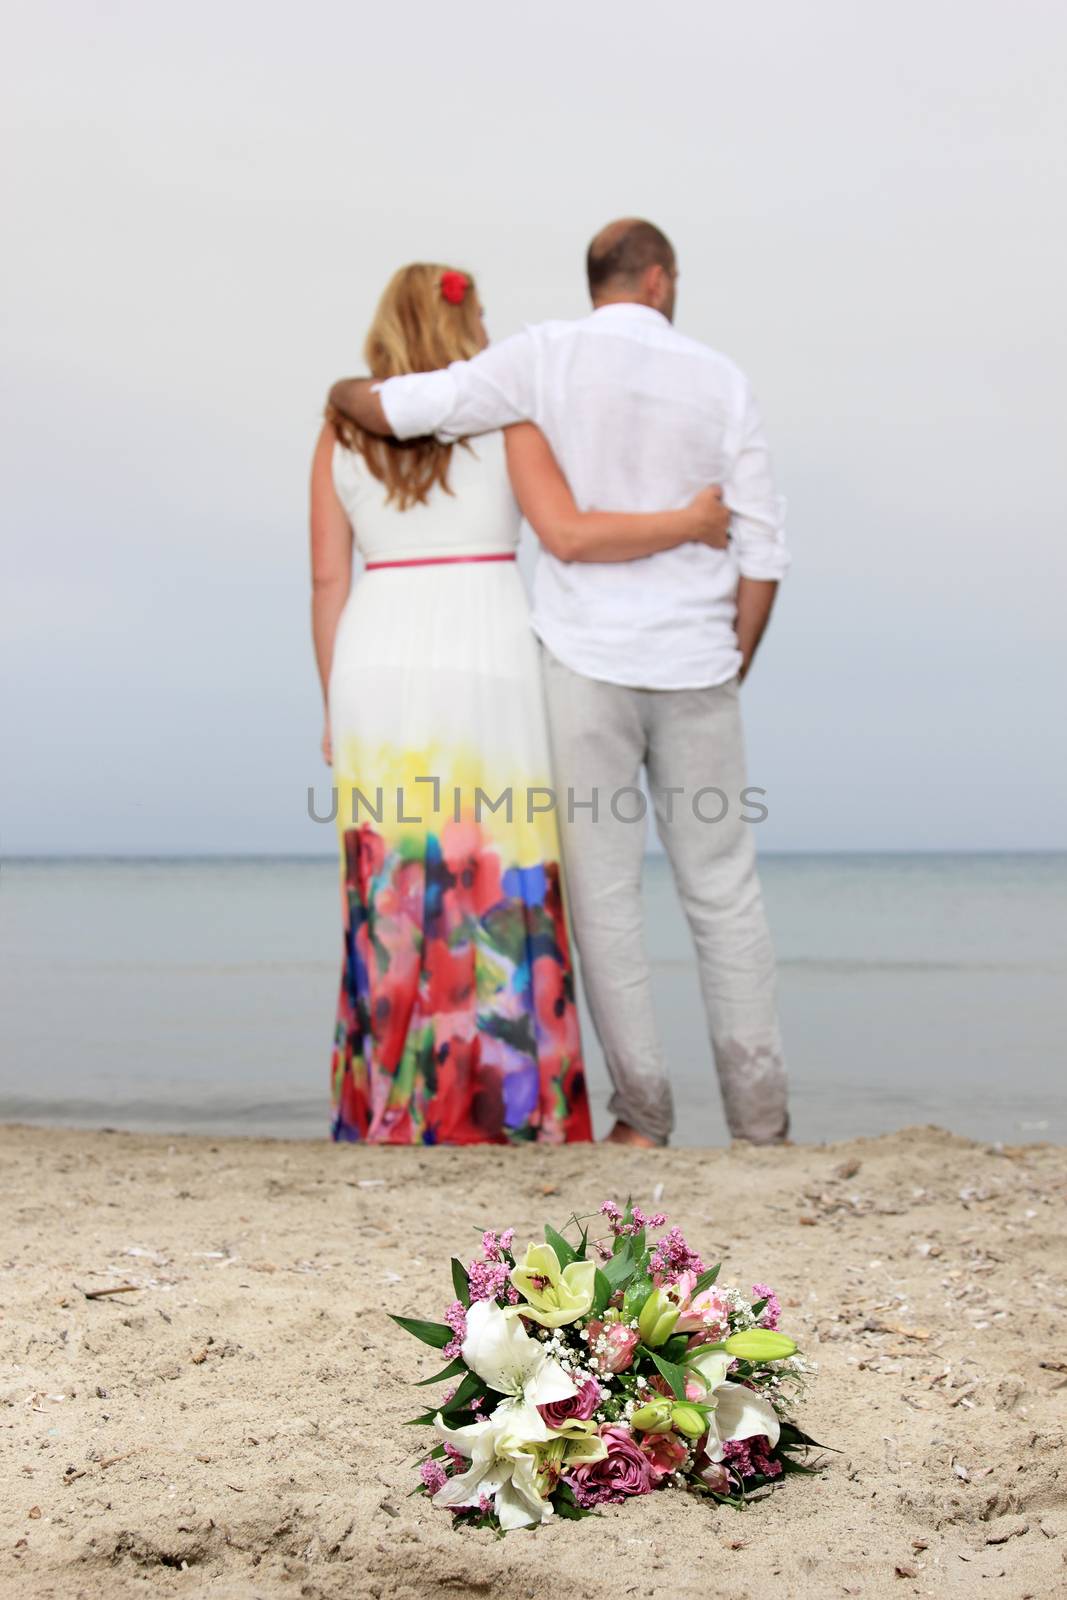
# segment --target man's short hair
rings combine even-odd
[[[587,272],[590,292],[593,296],[613,284],[634,285],[651,265],[659,265],[669,272],[675,268],[675,253],[670,241],[658,227],[643,219],[624,219],[608,225],[593,238],[587,253]]]

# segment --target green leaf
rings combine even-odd
[[[469,1373],[457,1389],[455,1394],[449,1401],[439,1408],[442,1413],[447,1415],[465,1408],[474,1397],[485,1392],[484,1381],[474,1373]]]
[[[753,1315],[758,1319],[768,1303],[766,1298],[762,1298],[752,1304],[751,1309]]]
[[[612,1285],[603,1271],[599,1267],[595,1270],[594,1287],[594,1296],[591,1310],[594,1317],[600,1317],[606,1308],[613,1292]]]
[[[561,1268],[579,1259],[578,1253],[561,1234],[546,1224],[544,1231],[546,1241],[554,1250],[559,1260]]]
[[[717,1281],[722,1263],[720,1262],[699,1275],[693,1292],[694,1296],[703,1292]]]
[[[557,1516],[567,1520],[578,1520],[588,1516],[598,1515],[593,1509],[579,1506],[569,1485],[562,1484],[553,1497],[553,1505]]]
[[[782,1422],[778,1449],[785,1450],[790,1448],[828,1450],[834,1453],[842,1453],[834,1447],[829,1447],[814,1440],[791,1422]]]
[[[470,1305],[469,1284],[469,1279],[467,1271],[459,1260],[453,1257],[451,1262],[452,1280],[456,1296],[465,1309]]]
[[[625,1291],[621,1312],[622,1320],[628,1322],[635,1317],[639,1317],[644,1305],[654,1291],[655,1286],[651,1277],[642,1277],[634,1276]]]
[[[405,1317],[390,1313],[391,1318],[397,1325],[423,1342],[435,1348],[442,1349],[454,1338],[453,1330],[446,1324]]]
[[[740,1510],[745,1509],[747,1502],[744,1496],[733,1496],[715,1493],[714,1491],[707,1490],[709,1497],[719,1504],[725,1505]]]
[[[418,1417],[408,1420],[405,1426],[427,1426],[433,1424],[437,1413],[436,1409],[425,1412]]]
[[[684,1334],[674,1336],[663,1345],[659,1353],[664,1360],[684,1365],[683,1357],[687,1354],[689,1336]]]
[[[586,1259],[586,1254],[588,1239],[588,1227],[583,1227],[577,1250],[577,1257],[582,1260]]]
[[[418,1386],[424,1386],[431,1385],[457,1375],[467,1370],[462,1357],[457,1356],[443,1369],[431,1376],[419,1381]]]
[[[684,1368],[672,1362],[666,1360],[655,1352],[644,1346],[639,1346],[639,1352],[651,1359],[660,1374],[669,1384],[677,1400],[685,1400],[686,1375]]]
[[[603,1266],[603,1274],[610,1284],[613,1291],[627,1283],[633,1274],[634,1268],[634,1260],[629,1248],[629,1241],[626,1241],[626,1247],[618,1253],[613,1255]]]

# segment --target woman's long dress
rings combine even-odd
[[[520,518],[508,482],[502,435],[490,433],[452,451],[448,493],[435,488],[426,504],[398,511],[358,453],[335,447],[334,482],[366,562],[438,562],[368,569],[355,585],[338,626],[329,695],[345,921],[344,960],[332,1067],[333,1135],[340,1140],[411,1144],[586,1140],[591,1133],[559,864],[560,858],[538,658],[522,582],[513,558],[517,544]]]

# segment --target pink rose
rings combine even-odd
[[[612,1373],[622,1372],[632,1365],[634,1353],[640,1341],[639,1331],[621,1323],[605,1323],[601,1321],[591,1321],[588,1325],[590,1352],[596,1357],[602,1370]],[[604,1342],[604,1348],[598,1346],[602,1338]]]
[[[650,1463],[653,1484],[658,1487],[665,1477],[680,1468],[686,1457],[686,1448],[674,1433],[666,1433],[645,1435],[640,1447]]]
[[[654,1485],[653,1469],[650,1460],[625,1426],[615,1424],[602,1427],[598,1433],[608,1452],[606,1458],[590,1463],[579,1464],[563,1479],[571,1488],[579,1505],[588,1507],[603,1503],[616,1503],[630,1496],[651,1492]]]
[[[675,1331],[703,1335],[706,1339],[717,1340],[729,1333],[729,1304],[715,1288],[711,1286],[684,1304]]]
[[[566,1399],[538,1406],[538,1410],[546,1425],[551,1428],[559,1428],[569,1420],[588,1420],[592,1417],[601,1398],[601,1389],[594,1379],[587,1379],[575,1395]]]

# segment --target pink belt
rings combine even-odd
[[[515,561],[517,556],[513,552],[417,558],[402,560],[368,562],[365,567],[366,572],[386,568],[428,566],[446,564]]]

